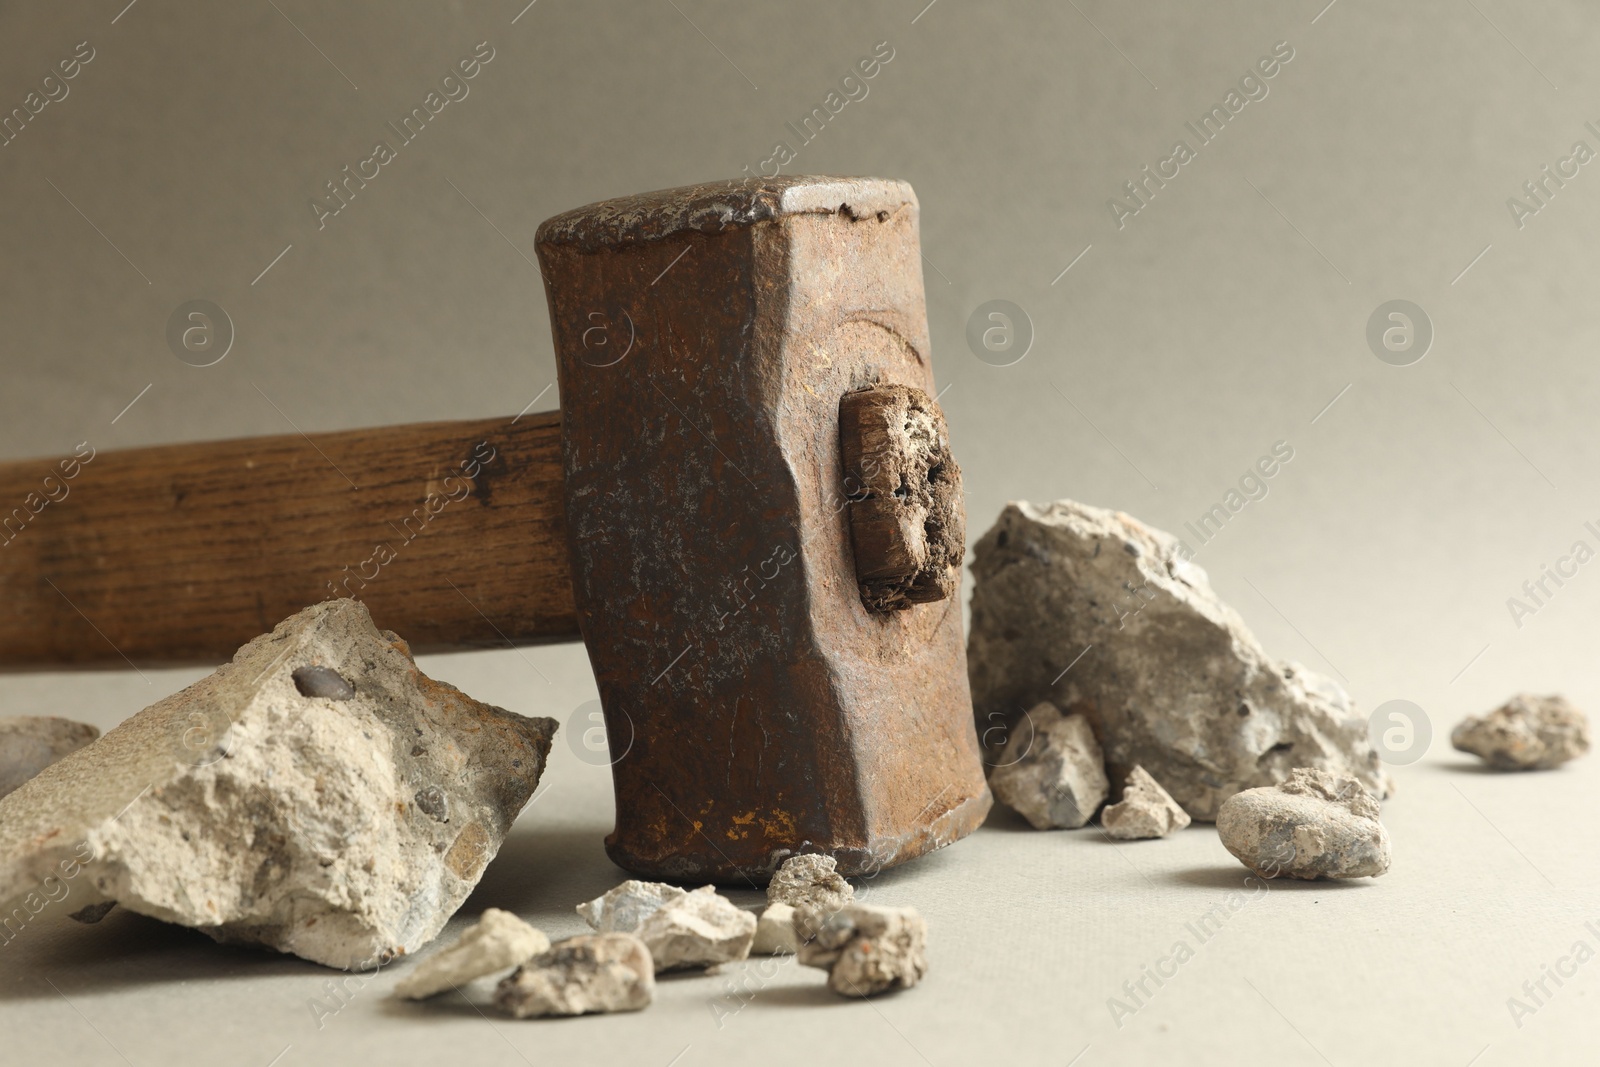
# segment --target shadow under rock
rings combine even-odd
[[[898,990],[868,998],[860,997],[845,997],[832,992],[827,985],[827,973],[819,968],[814,970],[818,980],[814,983],[785,985],[759,991],[749,1003],[791,1007],[822,1007],[860,1005],[871,1002],[883,1002],[897,997],[909,991]]]
[[[98,924],[84,925],[60,915],[41,914],[0,950],[0,1000],[28,1000],[162,983],[210,982],[284,975],[326,976],[341,973],[311,962],[259,948],[219,944],[200,932],[116,908]]]
[[[980,829],[1007,832],[1046,833],[1051,832],[1037,830],[1022,816],[996,799]]]
[[[611,862],[604,849],[604,833],[589,829],[563,829],[515,826],[460,911],[473,916],[492,906],[525,916],[542,912],[570,914],[577,904],[597,897],[631,876]]]
[[[1542,769],[1498,769],[1474,757],[1439,762],[1434,765],[1450,773],[1487,777],[1506,776],[1511,777],[1527,774],[1535,775],[1565,770],[1567,765]]]
[[[1290,878],[1263,879],[1241,864],[1232,866],[1192,868],[1166,874],[1166,879],[1173,884],[1211,889],[1255,891],[1263,881],[1272,891],[1284,890],[1316,892],[1334,890],[1341,891],[1372,884],[1375,879],[1320,879],[1312,881]]]

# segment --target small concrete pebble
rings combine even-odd
[[[5,796],[58,760],[96,740],[101,734],[95,726],[55,717],[16,716],[0,718],[0,796]]]
[[[849,904],[854,898],[854,887],[836,871],[835,857],[819,854],[808,853],[792,856],[781,865],[769,883],[767,893],[769,904],[787,904],[793,907],[811,906],[829,910],[837,910]]]
[[[748,958],[758,921],[755,915],[738,907],[711,886],[706,886],[668,901],[649,915],[638,927],[637,935],[649,949],[657,972],[707,967]]]
[[[1135,765],[1127,778],[1121,800],[1104,808],[1101,817],[1102,827],[1110,838],[1125,840],[1163,838],[1190,825],[1190,817],[1142,766]]]
[[[457,987],[467,982],[517,965],[550,948],[550,942],[547,936],[512,913],[491,907],[485,911],[479,921],[463,933],[454,943],[424,959],[394,987],[396,995],[408,999],[424,999]]]
[[[768,905],[758,917],[756,930],[750,951],[751,955],[773,956],[798,953],[798,943],[794,928],[795,909],[791,905],[779,902]]]
[[[652,1003],[655,984],[653,960],[645,944],[629,933],[611,932],[575,936],[559,942],[527,961],[498,984],[494,1000],[497,1007],[518,1018],[577,1015],[640,1010]]]
[[[1088,720],[1081,714],[1065,715],[1049,701],[1039,703],[1018,720],[1007,743],[989,774],[990,786],[997,798],[1023,816],[1037,830],[1084,827],[1108,796],[1109,788],[1102,751]]]
[[[1390,840],[1379,820],[1379,802],[1356,779],[1308,768],[1295,768],[1288,780],[1277,785],[1246,790],[1225,800],[1217,813],[1216,827],[1224,847],[1263,878],[1288,877],[1307,880],[1321,878],[1344,879],[1383,875],[1390,867]]]
[[[687,891],[665,883],[628,880],[593,900],[577,905],[576,912],[597,932],[633,932],[652,913],[666,903],[684,896]]]
[[[798,957],[800,964],[828,970],[828,988],[840,996],[863,997],[915,986],[929,970],[926,955],[927,928],[925,921],[914,908],[894,908],[852,904],[831,914],[815,907],[797,908],[793,927],[800,942]]]
[[[1590,747],[1586,715],[1560,695],[1541,696],[1530,694],[1519,694],[1483,717],[1469,717],[1456,726],[1451,735],[1453,748],[1479,756],[1490,767],[1497,770],[1523,770],[1550,769],[1585,754]]]

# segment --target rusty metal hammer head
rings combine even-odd
[[[537,233],[560,372],[566,513],[576,601],[613,748],[618,823],[606,846],[614,861],[632,871],[671,879],[764,880],[789,853],[828,852],[846,873],[868,873],[943,846],[978,827],[990,805],[971,714],[958,587],[964,549],[959,475],[933,393],[914,192],[900,181],[799,177],[708,184],[606,201],[550,218]]]

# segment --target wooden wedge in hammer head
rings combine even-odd
[[[827,852],[846,874],[868,874],[952,842],[980,825],[990,805],[971,714],[958,590],[964,549],[960,476],[933,388],[914,192],[897,180],[794,177],[709,184],[602,202],[547,220],[537,237],[558,359],[561,413],[97,452],[89,441],[71,462],[0,464],[0,521],[0,668],[216,661],[284,617],[328,596],[355,596],[420,652],[584,638],[598,682],[613,762],[618,817],[607,851],[636,874],[687,881],[763,881],[791,853]]]
[[[827,851],[848,874],[877,870],[951,842],[979,826],[990,804],[972,726],[958,585],[964,550],[959,474],[933,394],[915,195],[903,181],[798,178],[711,184],[607,201],[549,219],[537,233],[559,363],[567,527],[579,621],[597,679],[613,753],[618,822],[607,849],[621,867],[665,878],[764,879],[788,853]]]

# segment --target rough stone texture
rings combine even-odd
[[[413,971],[398,982],[394,991],[397,996],[409,999],[424,999],[480,977],[515,966],[551,948],[547,935],[510,912],[489,907],[479,921],[463,933],[454,943],[420,962]]]
[[[1044,699],[1091,718],[1114,779],[1123,779],[1136,764],[1144,766],[1195,819],[1213,820],[1222,801],[1238,791],[1284,780],[1294,767],[1315,767],[1354,777],[1381,799],[1392,787],[1367,734],[1366,721],[1340,686],[1300,666],[1271,660],[1235,612],[1217,599],[1202,568],[1185,561],[1177,539],[1121,513],[1061,500],[1041,508],[1025,502],[1007,504],[995,525],[975,546],[969,663],[978,733],[994,759],[1018,713]]]
[[[926,958],[927,922],[912,908],[892,908],[853,904],[831,913],[810,906],[797,909],[793,925],[800,944],[798,958],[801,964],[828,970],[828,988],[842,996],[861,997],[916,985],[929,969]]]
[[[363,968],[427,944],[466,898],[539,781],[557,724],[487,706],[419,673],[403,640],[375,628],[364,605],[343,599],[313,605],[249,643],[212,675],[144,710],[0,800],[0,902],[31,891],[81,844],[90,855],[80,883],[136,912],[197,928],[221,941],[260,944],[339,968]],[[357,692],[347,701],[303,696],[291,674],[307,664],[335,669]],[[444,801],[423,807],[418,795]]]
[[[1190,825],[1190,817],[1148,772],[1136,765],[1128,776],[1121,801],[1107,806],[1102,813],[1101,824],[1108,836],[1122,840],[1161,838]]]
[[[814,906],[828,911],[839,910],[854,899],[854,887],[836,871],[836,860],[831,856],[813,853],[794,855],[783,862],[768,884],[767,895],[770,904],[784,903],[793,907]]]
[[[649,949],[637,938],[627,933],[608,932],[576,936],[559,942],[528,961],[499,983],[494,1000],[497,1006],[515,1017],[567,1016],[643,1009],[651,1003],[654,990],[654,969]]]
[[[769,904],[758,917],[756,930],[750,951],[751,955],[776,955],[795,954],[798,950],[798,942],[795,932],[794,923],[795,909],[790,905],[782,902]]]
[[[665,883],[628,880],[599,897],[576,906],[577,913],[595,930],[601,932],[621,931],[630,933],[636,931],[645,919],[664,904],[686,895],[686,890]]]
[[[8,795],[41,771],[65,756],[89,744],[100,736],[98,729],[90,725],[54,717],[18,717],[0,718],[0,797]]]
[[[1485,716],[1465,718],[1451,733],[1453,748],[1479,756],[1491,767],[1498,770],[1550,769],[1586,753],[1589,748],[1588,724],[1585,714],[1560,695],[1543,696],[1519,694]]]
[[[1379,820],[1380,810],[1377,800],[1355,779],[1304,768],[1293,770],[1289,779],[1279,785],[1252,789],[1235,795],[1223,803],[1216,819],[1220,841],[1236,857],[1262,877],[1324,878],[1343,879],[1383,875],[1390,866],[1390,840]]]
[[[990,772],[990,786],[996,797],[1025,817],[1035,829],[1076,828],[1087,824],[1110,793],[1102,750],[1087,719],[1080,714],[1065,715],[1050,702],[1040,702],[1013,725],[1012,736]]]
[[[756,916],[738,907],[711,886],[706,886],[668,901],[647,916],[638,927],[637,935],[649,949],[657,972],[709,966],[744,959],[749,955],[757,924]]]

